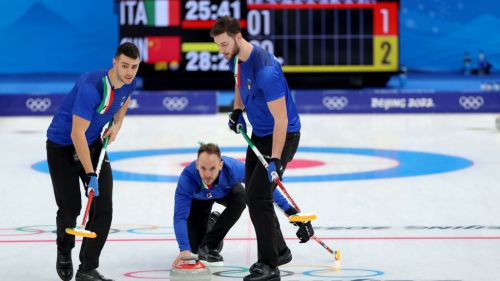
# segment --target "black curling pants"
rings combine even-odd
[[[286,246],[275,211],[273,203],[273,194],[276,184],[269,182],[267,170],[258,159],[249,146],[246,155],[245,171],[246,175],[246,181],[247,203],[251,219],[255,229],[257,240],[259,262],[264,262],[274,267],[277,266],[279,253],[284,251]],[[282,152],[281,159],[284,168],[293,158],[299,145],[300,137],[300,132],[287,134],[285,144]],[[272,151],[272,135],[263,137],[259,137],[252,135],[251,139],[259,151],[265,156],[270,156]]]
[[[75,159],[75,150],[73,145],[59,145],[47,140],[46,146],[47,152],[47,159],[56,202],[58,208],[56,216],[57,234],[57,248],[59,253],[66,254],[70,254],[75,245],[75,236],[71,235],[65,233],[65,229],[75,227],[82,208],[81,201],[81,197],[80,180],[84,181],[86,174],[83,167],[78,159]],[[112,192],[113,188],[112,171],[109,161],[106,155],[99,177],[99,196],[94,198],[89,213],[89,217],[86,229],[90,230],[96,233],[97,237],[93,239],[84,238],[82,244],[80,252],[80,269],[85,270],[93,269],[99,267],[99,257],[106,241],[110,229],[112,218]],[[100,152],[103,144],[98,140],[89,147],[94,167],[96,167]]]
[[[216,248],[218,244],[222,241],[228,232],[234,225],[240,217],[245,207],[245,191],[241,183],[234,185],[228,195],[222,198],[214,200],[192,200],[192,204],[187,222],[188,226],[188,235],[191,249],[193,253],[197,253],[200,246],[207,244],[211,249]],[[208,233],[206,230],[208,220],[214,202],[216,202],[226,207],[225,208],[212,229]]]

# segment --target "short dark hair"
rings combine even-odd
[[[211,143],[202,143],[198,151],[198,158],[201,153],[205,152],[209,154],[216,154],[220,160],[221,156],[221,152],[220,149],[217,144]]]
[[[226,32],[229,36],[233,36],[241,32],[241,29],[239,21],[229,16],[223,16],[217,20],[211,29],[210,34],[212,38],[218,35],[222,34]]]
[[[139,58],[140,56],[139,50],[135,44],[130,42],[125,42],[118,46],[118,47],[115,54],[115,58],[117,58],[122,54],[130,58],[135,59]]]

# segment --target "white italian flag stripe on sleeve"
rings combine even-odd
[[[97,110],[98,114],[104,114],[109,108],[113,101],[114,97],[114,90],[107,76],[107,75],[102,78],[103,86],[103,98]]]

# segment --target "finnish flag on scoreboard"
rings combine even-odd
[[[180,5],[179,0],[161,0],[159,1],[145,1],[145,5],[148,22],[148,26],[175,26],[180,24]]]

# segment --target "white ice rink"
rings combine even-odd
[[[494,127],[495,114],[393,115],[302,115],[302,130],[301,147],[295,157],[296,165],[287,170],[283,181],[288,191],[303,210],[316,212],[319,218],[313,223],[317,236],[331,247],[342,252],[341,271],[330,271],[334,257],[313,241],[300,245],[295,236],[295,228],[280,214],[282,229],[293,254],[293,262],[281,267],[282,280],[357,280],[500,281],[500,134]],[[169,280],[171,263],[178,253],[172,225],[175,179],[183,169],[183,163],[195,160],[197,141],[214,142],[221,146],[224,155],[244,158],[244,139],[228,130],[226,124],[227,114],[204,116],[127,116],[117,141],[108,147],[115,176],[114,191],[114,214],[111,234],[101,256],[100,270],[105,276],[119,280]],[[56,271],[55,219],[56,207],[49,175],[44,172],[45,150],[45,133],[50,121],[49,117],[0,118],[0,192],[0,281],[35,280],[59,280]],[[256,240],[251,222],[247,210],[227,236],[222,254],[225,260],[223,265],[210,266],[213,280],[241,280],[256,259]],[[73,266],[78,267],[78,254],[81,243],[77,243],[73,253]]]

